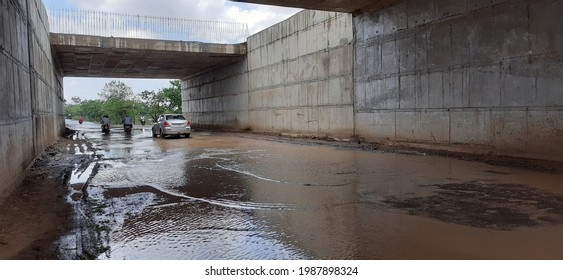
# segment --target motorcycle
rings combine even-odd
[[[79,119],[79,124],[83,124],[83,120],[81,119]]]
[[[124,130],[126,133],[130,133],[132,130],[132,124],[124,124]]]
[[[110,131],[110,125],[108,124],[102,124],[101,126],[102,132],[107,133],[111,132]]]

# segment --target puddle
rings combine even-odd
[[[462,259],[563,258],[563,243],[558,241],[563,233],[563,175],[542,173],[446,158],[338,149],[329,146],[301,145],[220,134],[193,134],[193,138],[157,139],[139,133],[130,139],[113,132],[106,136],[97,132],[85,132],[103,152],[104,157],[88,188],[89,199],[101,205],[95,219],[109,223],[109,250],[100,259]],[[92,171],[90,166],[70,180],[84,184],[83,176]]]
[[[224,199],[220,199],[216,200],[214,199],[202,198],[190,196],[176,192],[170,190],[162,187],[161,185],[153,183],[149,183],[141,181],[137,177],[133,175],[134,173],[128,170],[126,178],[130,181],[141,187],[150,187],[159,192],[175,197],[192,201],[199,202],[207,203],[213,205],[246,210],[293,210],[296,208],[294,206],[277,203],[265,203],[253,202],[235,201]]]
[[[82,185],[86,183],[90,177],[94,168],[96,162],[92,161],[85,169],[79,168],[76,166],[77,168],[72,172],[71,177],[69,181],[70,185]]]
[[[74,169],[71,174],[71,178],[69,180],[69,188],[70,192],[68,196],[71,202],[76,202],[82,200],[83,196],[87,182],[91,179],[93,173],[97,165],[97,160],[92,160],[86,167],[82,167],[82,165],[76,164]]]

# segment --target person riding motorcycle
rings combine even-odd
[[[110,120],[108,115],[104,115],[102,118],[101,125],[103,133],[104,132],[109,132],[110,128]]]
[[[81,115],[79,119],[79,124],[82,124],[83,122],[83,118]]]
[[[126,114],[123,119],[122,124],[123,122],[124,130],[127,131],[131,131],[133,125],[132,122],[132,118]]]

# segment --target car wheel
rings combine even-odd
[[[185,134],[186,139],[187,138],[190,138],[190,134],[188,133],[189,134]]]
[[[160,136],[159,134],[160,138],[164,139],[165,137],[165,136],[162,130],[160,130]]]
[[[157,137],[157,135],[154,131],[154,129],[151,129],[153,139],[155,137]]]

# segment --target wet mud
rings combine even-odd
[[[518,227],[535,227],[543,225],[563,225],[563,195],[545,192],[524,185],[510,184],[484,184],[480,182],[473,181],[471,182],[430,185],[420,186],[434,190],[434,195],[419,197],[403,197],[387,196],[383,202],[395,208],[406,210],[411,215],[424,216],[448,222],[477,227],[505,230],[511,230]]]
[[[83,185],[76,184],[77,174],[81,172],[93,161],[93,157],[85,152],[91,148],[91,144],[83,140],[75,139],[75,131],[67,131],[67,135],[45,150],[43,154],[35,160],[32,166],[27,170],[24,181],[7,197],[0,204],[0,259],[30,260],[37,259],[61,259],[61,252],[68,253],[70,250],[76,259],[76,243],[71,249],[62,246],[59,242],[60,238],[72,231],[75,226],[75,212],[72,205],[68,203],[68,197],[73,195],[70,190],[81,194]]]

